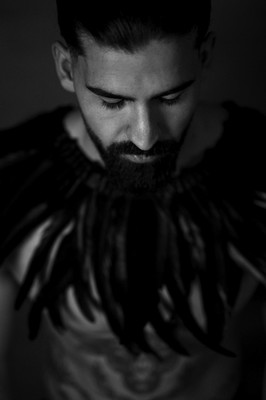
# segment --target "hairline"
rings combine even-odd
[[[85,28],[81,27],[77,27],[76,34],[78,42],[78,46],[74,47],[73,45],[66,43],[73,57],[86,56],[86,50],[82,42],[82,38],[90,39],[96,43],[100,47],[104,48],[108,48],[112,50],[122,51],[129,54],[134,54],[140,50],[144,49],[152,40],[165,41],[185,37],[191,35],[195,32],[195,49],[199,48],[208,34],[209,30],[207,30],[205,34],[201,39],[196,25],[188,32],[184,33],[175,33],[171,34],[163,33],[151,35],[145,39],[142,43],[132,45],[130,49],[115,43],[113,45],[110,43],[106,43],[96,38],[89,32]]]

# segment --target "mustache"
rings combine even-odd
[[[137,147],[134,143],[130,142],[113,143],[113,144],[109,146],[108,151],[114,155],[121,155],[123,154],[141,156],[161,156],[173,154],[177,154],[179,150],[180,144],[173,140],[168,140],[166,141],[157,142],[151,149],[147,150],[142,150]]]

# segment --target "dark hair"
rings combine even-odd
[[[56,0],[57,4],[58,20],[60,31],[68,46],[76,53],[83,53],[82,45],[80,39],[83,34],[89,34],[100,44],[106,46],[125,50],[131,52],[144,45],[151,39],[161,39],[169,36],[186,34],[190,32],[194,29],[197,30],[197,40],[196,45],[199,45],[204,38],[208,30],[210,22],[211,6],[211,0],[179,0],[163,2],[156,1],[149,7],[145,6],[145,0],[141,2],[140,0],[119,2],[109,2],[110,5],[94,0],[93,3],[89,0]]]

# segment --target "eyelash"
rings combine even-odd
[[[121,100],[116,102],[107,102],[103,100],[102,101],[102,106],[107,109],[114,110],[118,110],[122,108],[123,108],[124,104],[125,104],[125,100]]]
[[[180,99],[182,94],[179,94],[179,95],[172,99],[161,99],[160,102],[164,104],[169,106],[174,105],[178,103]]]
[[[102,100],[102,106],[107,109],[112,110],[118,110],[122,109],[126,102],[125,100],[120,100],[116,102],[108,102],[104,100]],[[164,99],[159,99],[160,103],[164,104],[165,105],[170,106],[174,105],[178,103],[182,94],[177,95],[175,98],[170,100]]]

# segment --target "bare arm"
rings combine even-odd
[[[19,378],[12,375],[13,371],[8,367],[13,365],[14,348],[10,347],[14,345],[14,335],[15,331],[18,327],[18,321],[17,314],[14,309],[15,300],[21,283],[24,280],[33,251],[40,240],[41,235],[47,224],[46,222],[26,237],[24,242],[14,250],[12,254],[0,268],[0,400],[11,400],[11,388],[8,394],[8,382],[12,384]],[[32,299],[38,290],[38,285],[35,284],[29,294],[29,300]],[[27,358],[32,361],[32,353],[29,347],[29,354],[27,354]],[[15,351],[20,350],[15,347]],[[27,369],[23,372],[27,373]],[[22,395],[23,399],[26,396]],[[18,351],[18,357],[20,354]]]
[[[8,394],[8,364],[9,346],[12,329],[12,325],[14,313],[13,307],[15,298],[17,291],[17,284],[11,275],[8,270],[7,265],[0,269],[0,400],[7,400],[10,398]]]
[[[262,395],[261,399],[263,400],[266,399],[266,345],[265,341],[266,329],[266,294],[265,294],[263,299],[263,303],[261,307],[262,316],[263,330],[263,337],[261,341],[260,341],[263,353],[262,353],[264,357],[263,362],[264,360],[263,373],[262,391]]]

